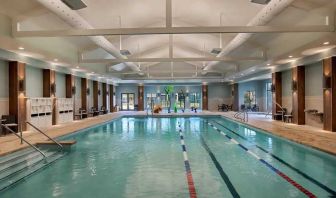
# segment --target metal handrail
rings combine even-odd
[[[55,143],[62,149],[63,149],[63,146],[58,142],[54,139],[49,136],[38,128],[31,123],[27,121],[26,123],[33,127],[33,128],[48,138]]]
[[[22,137],[21,137],[15,132],[7,126],[5,124],[1,124],[1,126],[5,128],[5,129],[9,131],[19,138],[26,143],[31,147],[40,153],[45,159],[47,156],[42,151],[35,146],[30,143]]]
[[[248,112],[246,111],[239,111],[240,112],[237,112],[234,114],[234,118],[238,119],[244,122],[248,122]],[[242,113],[243,117],[244,118],[239,117],[239,115],[241,115]]]

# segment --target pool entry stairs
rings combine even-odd
[[[45,156],[36,150],[32,148],[25,149],[14,153],[9,154],[0,158],[0,192],[5,189],[9,188],[10,186],[25,180],[25,178],[37,171],[50,164],[66,154],[67,150],[60,149],[56,147],[50,146],[46,146],[43,144],[36,144],[39,149]]]

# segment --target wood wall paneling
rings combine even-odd
[[[232,91],[231,89],[232,93],[231,93],[232,95],[232,110],[235,111],[239,111],[239,85],[240,84],[236,83],[232,85]]]
[[[202,85],[202,110],[208,110],[208,85]]]
[[[75,86],[74,76],[70,74],[66,74],[66,98],[71,98],[73,97],[75,93],[72,91],[76,91],[72,89],[74,88],[75,89],[76,89]]]
[[[276,103],[282,106],[282,83],[281,72],[274,72],[276,73],[272,73],[272,84],[273,88],[272,93],[272,102],[273,100],[272,109],[272,113],[274,114],[281,110],[280,108]]]
[[[304,113],[305,107],[305,67],[303,66],[299,66],[292,69],[292,105],[293,123],[300,125],[304,125],[305,123],[305,111]]]
[[[106,83],[102,83],[102,106],[103,106],[107,109],[108,108],[107,105],[107,90]]]
[[[335,132],[336,130],[336,57],[329,57],[331,58],[324,59],[323,62],[323,80],[326,81],[329,77],[329,85],[328,87],[324,87],[323,92],[323,100],[324,106],[323,104],[324,113],[323,126],[324,130],[332,131]]]
[[[93,81],[93,94],[92,92],[93,96],[93,108],[94,106],[97,110],[99,108],[98,105],[98,95],[99,85],[97,81]]]
[[[24,63],[21,63],[16,61],[12,61],[8,64],[9,68],[8,70],[9,80],[9,114],[15,116],[16,121],[19,127],[18,126],[18,131],[22,130],[23,131],[27,130],[26,123],[26,97],[25,99],[26,91],[26,76],[25,72],[26,66]]]
[[[110,103],[109,101],[110,105],[110,112],[114,112],[114,86],[113,85],[109,85],[109,97]]]
[[[81,78],[81,99],[82,109],[87,110],[88,110],[88,104],[87,104],[88,102],[87,98],[88,96],[87,92],[88,88],[88,80],[85,78]],[[90,92],[92,91],[91,89]]]
[[[139,85],[138,88],[138,111],[144,111],[144,87],[143,85]]]

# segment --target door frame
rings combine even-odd
[[[135,109],[135,93],[121,93],[121,111],[134,111]],[[123,94],[126,94],[127,96],[127,109],[123,109]],[[133,101],[134,109],[130,109],[129,106],[129,97],[130,99],[129,95],[133,95]]]

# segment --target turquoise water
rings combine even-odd
[[[276,169],[287,175],[291,179],[318,197],[331,197],[336,189],[336,157],[311,149],[250,129],[231,121],[219,117],[167,118],[138,118],[126,117],[67,137],[65,139],[77,139],[77,144],[75,150],[44,169],[34,174],[11,188],[0,193],[0,198],[27,197],[41,198],[52,197],[96,197],[189,197],[189,193],[183,155],[181,148],[178,123],[180,123],[182,131],[196,191],[198,197],[233,197],[233,190],[241,197],[308,197],[266,165],[219,132],[225,133]],[[226,180],[221,171],[226,175]],[[214,126],[220,130],[215,130]]]

